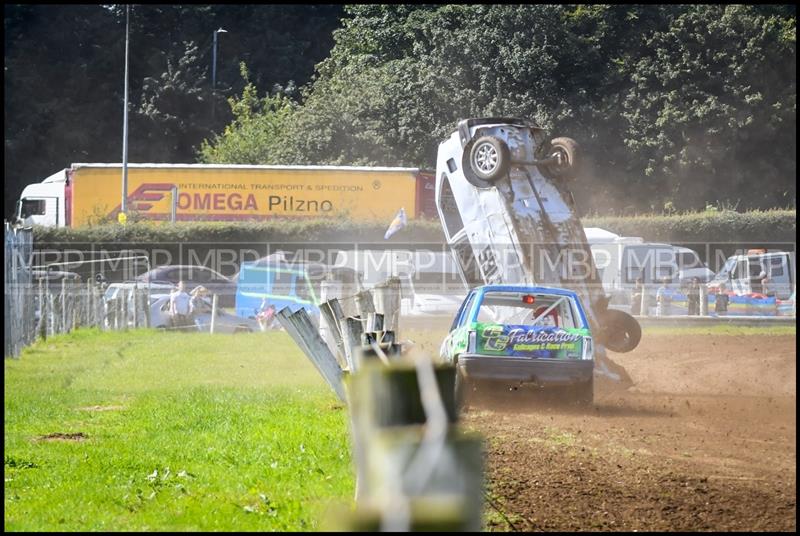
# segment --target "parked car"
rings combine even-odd
[[[258,323],[252,319],[240,317],[225,311],[218,307],[215,323],[215,333],[232,333],[255,332],[260,330]],[[165,329],[171,327],[171,316],[169,312],[169,295],[162,295],[153,301],[151,308],[151,327]],[[212,306],[211,298],[199,298],[199,306],[194,309],[191,316],[197,331],[210,331]]]
[[[478,382],[498,382],[508,385],[533,384],[543,387],[562,386],[568,393],[569,399],[581,405],[589,405],[593,402],[595,350],[593,337],[586,313],[576,292],[567,289],[532,286],[487,285],[474,288],[469,292],[456,315],[448,335],[442,343],[440,354],[443,360],[456,366],[456,400],[461,403]]]
[[[356,270],[362,274],[364,287],[370,288],[393,276],[399,277],[401,281],[401,315],[452,315],[462,302],[467,290],[450,251],[389,249],[383,250],[371,249],[339,250],[334,262],[335,266],[347,267]]]
[[[331,266],[319,263],[303,262],[287,263],[284,259],[273,255],[251,262],[243,262],[238,273],[234,279],[236,284],[235,305],[235,313],[243,317],[253,318],[257,316],[264,306],[273,305],[277,312],[287,307],[293,312],[303,308],[314,318],[319,318],[319,304],[324,300],[351,296],[357,293],[361,288],[360,274],[349,267]],[[329,294],[323,297],[322,281],[327,281]]]
[[[212,294],[218,294],[218,306],[231,308],[235,306],[236,285],[231,279],[207,267],[187,265],[167,265],[155,268],[137,277],[136,280],[143,283],[167,283],[176,286],[180,280],[185,282],[187,292],[191,292],[196,286],[203,286]]]

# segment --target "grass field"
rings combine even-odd
[[[328,508],[350,503],[354,488],[346,410],[286,334],[278,332],[230,336],[146,331],[119,333],[88,330],[51,338],[24,351],[19,360],[5,360],[5,530],[69,531],[180,530],[315,530]]]

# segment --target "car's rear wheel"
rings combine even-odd
[[[470,151],[469,161],[472,172],[482,181],[494,182],[508,173],[510,162],[510,152],[508,147],[504,141],[496,137],[487,135],[477,138],[472,144]]]

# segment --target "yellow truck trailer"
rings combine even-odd
[[[425,216],[435,217],[433,176],[414,168],[321,166],[290,166],[187,164],[128,164],[127,217],[157,221],[170,221],[173,209],[177,221],[250,221],[281,217],[321,217],[344,218],[360,221],[390,221],[402,207],[410,218]],[[38,183],[27,185],[18,204],[17,218],[23,224],[75,227],[105,221],[116,221],[121,209],[122,164],[73,164]]]

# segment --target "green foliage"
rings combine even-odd
[[[649,241],[678,242],[709,242],[713,243],[740,242],[769,244],[774,243],[792,244],[796,242],[796,210],[776,210],[740,212],[729,210],[721,210],[711,207],[715,210],[680,214],[644,214],[632,216],[598,216],[583,218],[582,222],[585,227],[599,227],[624,236],[639,236]]]
[[[203,141],[198,154],[200,161],[204,163],[257,164],[282,164],[285,160],[280,150],[285,146],[284,138],[286,131],[286,125],[294,110],[293,102],[285,96],[278,94],[259,99],[255,85],[249,81],[249,75],[246,66],[242,62],[241,67],[242,78],[247,82],[240,97],[232,97],[228,100],[234,118],[232,123],[227,126],[222,136],[215,136],[213,142]]]
[[[452,131],[459,119],[480,116],[519,116],[536,120],[553,134],[577,138],[589,160],[581,188],[574,189],[578,205],[591,212],[630,207],[653,210],[669,202],[674,210],[703,209],[707,203],[736,202],[747,208],[794,207],[796,82],[795,11],[781,6],[489,5],[349,5],[329,58],[318,65],[318,78],[302,92],[302,102],[285,125],[287,135],[283,137],[285,163],[434,166],[437,144]]]
[[[387,225],[380,223],[363,223],[340,219],[275,219],[270,221],[233,223],[215,222],[179,223],[174,225],[156,224],[144,222],[123,226],[116,224],[100,225],[77,228],[34,227],[34,247],[50,247],[86,244],[124,244],[128,247],[140,247],[148,249],[157,244],[177,250],[180,244],[206,244],[210,247],[217,247],[223,244],[249,244],[255,247],[265,247],[270,243],[318,243],[348,245],[358,242],[379,244],[389,247],[405,243],[444,243],[444,237],[439,220],[411,220],[406,228],[390,240],[382,240]],[[723,208],[713,211],[664,214],[643,214],[628,216],[593,216],[582,218],[584,227],[600,227],[625,236],[640,236],[650,241],[697,242],[796,242],[796,210],[777,210],[738,212]]]
[[[45,531],[272,531],[315,530],[330,501],[348,503],[354,493],[346,412],[312,365],[284,332],[258,333],[235,336],[160,332],[153,330],[102,333],[95,330],[79,330],[68,335],[56,336],[25,349],[19,360],[6,360],[4,378],[5,394],[5,529]],[[84,434],[81,441],[41,439],[56,434]]]
[[[284,87],[288,93],[310,81],[315,65],[327,56],[342,7],[338,5],[131,5],[129,84],[129,162],[185,163],[193,161],[201,142],[221,130],[232,119],[223,99],[241,92],[245,84],[239,76],[239,62],[247,62],[255,85],[262,88]],[[5,74],[5,214],[9,217],[24,185],[37,182],[75,162],[121,162],[125,45],[125,5],[6,5],[4,9]],[[221,27],[229,31],[218,37],[216,91],[216,117],[212,117],[211,71],[213,30]]]

